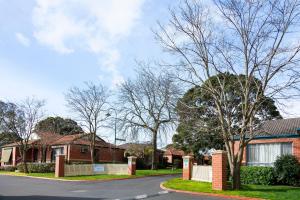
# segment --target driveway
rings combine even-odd
[[[0,200],[48,200],[52,199],[63,200],[86,200],[99,199],[97,200],[106,199],[118,199],[122,200],[129,199],[148,199],[159,200],[157,199],[186,200],[203,199],[212,200],[220,200],[221,198],[202,196],[196,196],[171,192],[167,193],[159,188],[159,184],[172,176],[150,177],[135,179],[101,182],[66,182],[51,180],[35,179],[26,177],[0,176]]]

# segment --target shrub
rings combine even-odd
[[[183,164],[181,159],[174,159],[173,164],[173,168],[178,169],[182,168],[183,166],[182,167]]]
[[[143,158],[137,158],[136,163],[136,168],[139,169],[147,169],[146,163],[145,162]]]
[[[158,168],[161,169],[166,169],[168,164],[168,158],[165,157],[163,158],[162,159],[158,164]]]
[[[278,157],[274,164],[274,169],[277,179],[278,183],[282,184],[293,185],[299,185],[300,181],[299,182],[300,169],[300,165],[296,157],[292,155],[284,155],[279,157]]]
[[[248,184],[267,185],[272,185],[276,184],[276,178],[273,167],[269,167],[253,166],[242,166],[240,176],[242,185],[243,184]]]
[[[14,172],[17,168],[13,166],[2,166],[1,168],[0,166],[0,171],[7,171]]]
[[[54,172],[55,170],[55,163],[27,163],[28,171],[30,173],[47,173]],[[19,164],[17,167],[20,172],[24,172],[24,164],[22,163],[23,164]]]

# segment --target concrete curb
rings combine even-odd
[[[156,177],[160,176],[165,177],[163,176],[168,176],[179,175],[177,174],[162,174],[158,175],[142,176],[137,177],[119,178],[106,179],[90,180],[70,180],[58,178],[50,178],[44,177],[28,176],[23,175],[5,174],[1,174],[0,172],[0,176],[8,176],[21,177],[30,178],[46,180],[56,181],[69,182],[103,182],[116,181],[121,180],[138,179],[143,178]]]
[[[164,190],[172,192],[188,194],[198,196],[208,196],[219,197],[231,199],[246,200],[263,200],[259,198],[248,197],[236,196],[230,195],[218,194],[210,193],[198,192],[194,192],[182,190],[178,190],[167,188],[164,186],[163,187],[164,182],[163,181],[160,185],[160,188]]]

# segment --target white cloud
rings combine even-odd
[[[30,41],[29,38],[28,38],[21,33],[17,32],[16,34],[15,32],[15,36],[18,42],[27,47],[30,45]]]
[[[141,13],[141,8],[144,0],[83,0],[37,0],[36,5],[33,11],[33,15],[34,35],[38,42],[51,48],[59,53],[66,54],[81,50],[88,51],[102,57],[101,67],[114,75],[112,76],[120,76],[116,68],[116,64],[119,60],[120,56],[116,46],[120,40],[129,35],[132,29],[137,22]]]
[[[278,105],[280,110],[283,117],[286,118],[300,117],[300,103],[299,99],[291,99],[287,100],[282,100],[280,105]]]

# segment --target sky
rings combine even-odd
[[[134,76],[135,60],[153,60],[161,57],[161,48],[154,38],[153,29],[157,28],[157,20],[163,21],[168,18],[168,7],[180,1],[168,0],[85,0],[12,0],[8,1],[0,0],[0,100],[16,102],[32,96],[46,100],[45,112],[49,116],[58,116],[74,118],[74,114],[70,112],[66,106],[64,94],[71,86],[82,86],[85,81],[100,82],[113,90],[123,81]]]
[[[157,21],[163,22],[169,18],[168,8],[177,4],[180,0],[83,0],[9,0],[0,0],[0,100],[17,102],[28,96],[32,96],[46,100],[46,114],[52,116],[73,117],[66,105],[64,94],[71,86],[81,86],[86,81],[101,82],[112,90],[123,81],[134,76],[135,60],[156,60],[168,55],[162,53],[162,49],[154,38],[153,29],[157,28]],[[300,103],[296,100],[286,102],[287,107],[283,108],[287,113],[282,113],[286,117],[300,116]]]
[[[0,0],[0,74],[1,78],[0,91],[1,98],[11,101],[17,101],[27,96],[35,96],[46,100],[47,104],[46,108],[49,115],[57,115],[70,116],[69,112],[65,105],[64,92],[72,86],[80,86],[86,81],[100,82],[113,89],[124,80],[133,76],[135,65],[135,60],[151,60],[160,55],[160,47],[154,39],[152,29],[155,29],[157,20],[164,19],[167,15],[171,1],[133,0],[112,0],[108,1],[100,0],[87,0],[83,1],[69,0],[44,0],[28,1],[14,0],[8,1]]]

